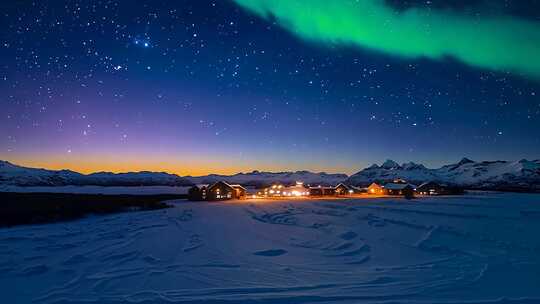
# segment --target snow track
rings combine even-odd
[[[540,238],[536,235],[540,229],[540,195],[522,194],[490,194],[413,200],[379,199],[316,201],[256,201],[213,203],[177,201],[172,209],[94,217],[71,222],[34,226],[24,226],[0,230],[0,292],[5,303],[335,303],[419,303],[519,304],[540,303]]]

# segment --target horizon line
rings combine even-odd
[[[150,172],[151,173],[162,173],[179,176],[180,177],[203,177],[211,175],[234,176],[232,175],[248,174],[256,172],[276,174],[279,173],[292,173],[307,172],[316,174],[343,175],[349,177],[374,165],[381,167],[385,162],[390,161],[397,163],[401,167],[408,163],[412,163],[423,166],[427,169],[435,170],[448,165],[456,164],[464,160],[467,160],[475,162],[518,162],[523,160],[535,162],[540,159],[526,160],[528,159],[514,160],[491,160],[475,161],[463,156],[460,161],[443,165],[437,168],[431,168],[419,163],[411,161],[400,164],[390,159],[388,159],[380,164],[374,163],[369,166],[362,167],[352,174],[340,172],[331,172],[305,169],[301,170],[291,170],[287,171],[279,170],[274,171],[270,170],[265,170],[253,169],[246,171],[236,171],[233,173],[208,173],[200,175],[194,174],[189,174],[185,175],[164,170],[152,170],[148,169],[138,170],[103,170],[89,171],[73,169],[68,167],[48,166],[37,166],[27,165],[22,162],[13,161],[5,159],[0,159],[0,162],[5,162],[15,166],[30,169],[57,171],[61,171],[65,170],[84,175],[89,175],[101,173],[121,174]]]

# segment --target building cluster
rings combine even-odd
[[[391,183],[381,184],[373,182],[367,189],[367,194],[374,195],[382,195],[399,196],[412,197],[415,195],[429,195],[433,196],[438,195],[449,195],[462,194],[463,190],[461,189],[430,181],[431,182],[426,182],[418,186],[408,183],[404,180],[398,178]]]
[[[254,190],[249,193],[247,189],[238,184],[230,184],[224,181],[220,181],[213,184],[204,184],[196,185],[189,189],[188,196],[189,200],[200,201],[237,200],[249,197],[254,198],[318,197],[367,195],[376,196],[396,196],[413,197],[416,195],[443,195],[462,194],[461,190],[434,182],[427,182],[417,186],[409,183],[401,179],[397,179],[390,183],[381,184],[373,182],[368,188],[361,188],[341,183],[335,186],[325,186],[319,185],[315,186],[305,185],[301,182],[297,182],[293,185],[287,185],[279,183],[275,183],[268,187],[262,189]]]
[[[188,199],[195,201],[202,201],[206,200],[211,201],[221,200],[242,199],[246,198],[247,191],[244,187],[238,184],[230,184],[224,181],[220,181],[213,184],[202,184],[196,185],[189,189],[188,194]]]
[[[334,187],[330,186],[306,186],[301,182],[296,182],[296,184],[292,186],[287,186],[278,183],[266,188],[258,190],[252,197],[294,197],[317,196],[325,196],[348,195],[356,193],[360,193],[360,189],[341,183]]]

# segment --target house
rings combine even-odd
[[[295,196],[297,197],[302,196],[306,196],[310,194],[309,189],[304,186],[303,182],[296,182],[295,186],[286,187],[282,189],[282,196]]]
[[[270,187],[260,190],[257,193],[258,196],[273,197],[278,197],[293,196],[291,197],[305,196],[309,195],[308,189],[304,186],[302,182],[296,182],[296,184],[292,186],[286,186],[282,184],[274,184]]]
[[[417,187],[417,192],[422,195],[440,195],[444,193],[445,191],[444,187],[440,184],[432,181],[428,182],[426,182]]]
[[[278,196],[283,196],[283,191],[286,187],[282,184],[276,183],[269,187],[261,190],[258,193],[259,196],[273,197]]]
[[[341,183],[334,188],[335,195],[348,195],[352,194],[356,192],[354,187]]]
[[[239,184],[231,184],[233,185],[229,185],[235,190],[233,197],[234,196],[235,199],[245,199],[247,194],[247,189],[241,185]]]
[[[452,187],[442,184],[440,184],[436,182],[430,181],[431,182],[426,182],[417,187],[416,190],[420,195],[450,195],[463,194],[463,189]]]
[[[386,194],[384,187],[376,183],[372,183],[367,189],[367,193],[373,195],[382,195]]]
[[[324,186],[318,185],[320,186],[310,187],[309,190],[309,195],[312,196],[330,196],[335,195],[335,187],[330,187]]]
[[[206,200],[207,194],[208,184],[199,184],[192,187],[188,190],[188,199],[192,201],[201,201]]]
[[[233,185],[226,183],[228,182],[220,181],[210,185],[196,185],[189,189],[188,198],[195,201],[208,200],[208,201],[219,200],[242,199],[246,197],[246,190],[243,186],[239,185]]]
[[[412,197],[414,196],[415,188],[417,188],[413,185],[404,183],[389,183],[384,185],[384,189],[386,194],[391,195],[402,195],[408,197]]]

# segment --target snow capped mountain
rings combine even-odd
[[[83,175],[73,171],[67,170],[54,171],[50,170],[30,168],[18,166],[5,161],[0,161],[0,184],[24,186],[58,186],[70,184],[82,177]]]
[[[249,173],[240,173],[233,175],[212,175],[196,177],[186,177],[196,184],[202,184],[215,182],[221,180],[236,184],[240,184],[248,186],[260,186],[278,182],[288,184],[292,184],[298,181],[302,181],[307,184],[335,185],[347,179],[349,177],[344,174],[330,174],[323,172],[319,173],[315,173],[307,171],[287,172],[277,172],[279,173],[254,171]]]
[[[400,165],[394,161],[390,160],[386,160],[381,167],[375,164],[351,176],[347,181],[348,182],[355,185],[361,185],[366,186],[375,181],[380,182],[390,182],[396,179],[401,178],[413,183],[419,184],[425,181],[433,180],[437,180],[437,178],[433,171],[420,164],[418,164],[411,162]]]
[[[0,185],[27,186],[55,186],[78,185],[109,186],[184,186],[203,183],[211,183],[223,180],[231,183],[235,183],[251,186],[267,185],[274,182],[278,182],[291,184],[297,181],[302,181],[308,184],[335,185],[349,177],[344,174],[313,173],[308,171],[286,172],[275,173],[254,171],[249,173],[241,173],[233,175],[211,175],[195,177],[181,177],[177,175],[160,172],[139,172],[121,173],[101,172],[86,175],[67,170],[56,171],[52,170],[29,168],[18,166],[5,161],[0,161]]]
[[[366,185],[374,181],[383,182],[388,182],[398,178],[401,178],[413,183],[419,184],[426,181],[435,181],[469,188],[503,190],[540,190],[540,161],[537,160],[533,161],[524,160],[516,161],[490,161],[476,162],[466,158],[455,164],[447,165],[437,169],[430,169],[420,164],[411,163],[406,163],[400,166],[394,161],[388,160],[381,166],[373,165],[351,176],[348,180],[349,183],[360,185]]]
[[[399,169],[400,168],[399,164],[392,160],[388,159],[382,164],[381,168],[389,170],[395,169]]]
[[[68,170],[52,170],[29,168],[15,165],[5,161],[0,161],[0,184],[4,185],[23,186],[55,186],[78,185],[115,186],[155,186],[159,185],[174,186],[180,186],[191,185],[190,181],[177,175],[165,173],[144,172],[122,173],[117,174],[108,172],[103,172],[86,175]]]
[[[85,176],[85,182],[92,185],[96,185],[107,186],[111,185],[120,186],[137,186],[141,185],[148,186],[184,186],[192,184],[189,180],[174,174],[170,174],[162,172],[153,172],[143,171],[141,172],[118,173],[102,172],[90,174]]]
[[[455,165],[445,166],[437,170],[437,174],[447,181],[455,184],[464,185],[480,188],[486,188],[499,189],[497,188],[514,189],[527,188],[540,190],[540,162],[524,160],[509,162],[511,161],[492,161],[476,162],[465,159]]]
[[[231,175],[212,175],[193,177],[189,176],[185,177],[161,172],[141,172],[119,173],[102,172],[85,175],[69,170],[52,170],[29,168],[15,165],[5,161],[0,161],[0,185],[23,186],[64,186],[69,185],[118,186],[187,186],[195,184],[210,183],[222,180],[232,183],[247,186],[262,186],[277,182],[291,184],[297,181],[302,181],[306,184],[317,185],[335,185],[344,181],[353,185],[366,186],[373,182],[389,182],[399,178],[414,184],[420,184],[427,181],[432,181],[474,189],[533,191],[540,191],[540,160],[500,161],[489,161],[477,162],[464,158],[460,162],[435,169],[427,168],[423,165],[410,162],[401,165],[389,159],[380,166],[375,164],[349,177],[344,174],[315,173],[308,171],[286,172],[262,172],[256,171]]]

